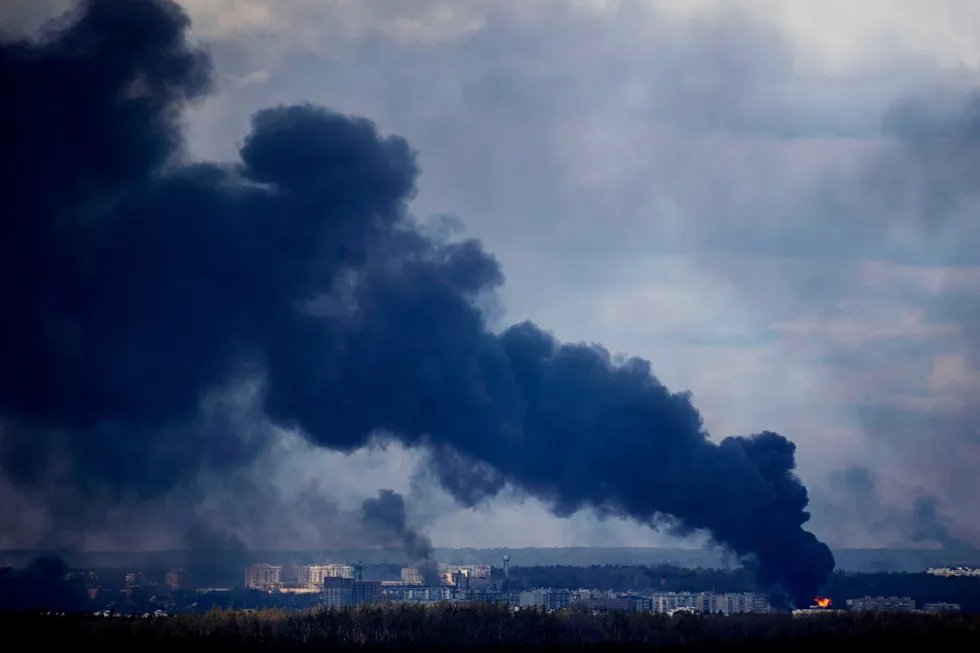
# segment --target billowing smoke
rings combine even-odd
[[[0,612],[16,612],[42,610],[50,610],[62,612],[76,612],[84,608],[87,594],[84,582],[71,578],[63,560],[51,555],[41,555],[32,560],[25,569],[0,569]]]
[[[179,122],[182,107],[208,91],[209,59],[184,41],[189,19],[170,0],[86,0],[42,42],[4,42],[0,51],[0,131],[4,190],[0,261],[0,292],[5,300],[0,376],[2,470],[22,493],[44,487],[52,508],[79,527],[91,526],[117,503],[147,501],[178,489],[193,488],[201,475],[230,475],[264,455],[267,442],[201,419],[200,403],[216,388],[256,374],[263,379],[262,412],[281,427],[300,429],[312,443],[343,451],[356,450],[378,433],[432,450],[435,474],[460,503],[473,504],[495,494],[506,482],[551,503],[559,516],[590,506],[652,524],[669,514],[680,533],[704,530],[755,568],[760,581],[807,601],[835,565],[830,550],[806,530],[808,494],[794,473],[795,445],[775,432],[710,441],[688,394],[671,392],[654,377],[647,360],[615,358],[597,344],[562,344],[530,322],[490,332],[477,305],[504,281],[498,263],[474,240],[447,241],[419,229],[407,212],[419,172],[415,155],[403,138],[381,135],[373,123],[307,104],[260,110],[234,164],[185,162]]]
[[[376,497],[370,497],[364,500],[361,507],[361,518],[364,526],[383,535],[393,536],[411,562],[430,558],[433,546],[428,538],[408,525],[405,501],[402,495],[389,489],[381,489]]]
[[[377,497],[370,497],[364,500],[361,507],[361,520],[369,534],[379,538],[392,537],[404,552],[408,561],[417,565],[426,586],[437,586],[440,580],[437,564],[431,559],[432,545],[428,537],[413,528],[409,525],[404,497],[400,494],[389,489],[380,489]]]

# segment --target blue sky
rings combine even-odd
[[[980,228],[975,214],[980,156],[980,117],[970,105],[980,76],[980,3],[971,1],[780,0],[588,2],[463,0],[184,0],[199,38],[210,45],[222,77],[218,95],[187,112],[191,156],[233,158],[253,111],[274,104],[307,100],[372,118],[386,131],[404,135],[419,152],[423,173],[413,211],[419,216],[452,213],[502,261],[507,280],[494,321],[501,326],[529,318],[566,340],[602,342],[608,349],[649,358],[658,377],[672,389],[690,389],[713,437],[770,429],[797,442],[800,471],[814,498],[814,531],[834,545],[905,545],[910,539],[902,519],[916,495],[934,495],[956,534],[980,543],[975,476],[980,448],[973,398],[978,385],[977,362]],[[477,510],[460,511],[425,478],[422,456],[396,447],[344,456],[301,449],[288,454],[290,478],[325,477],[341,501],[354,502],[383,486],[413,493],[415,517],[441,546],[640,544],[671,541],[642,527],[583,515],[560,521],[535,502],[508,494]],[[839,484],[840,473],[858,464],[878,479],[877,512],[896,517],[875,531]],[[60,2],[11,3],[7,19],[28,27]]]

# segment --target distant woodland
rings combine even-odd
[[[138,617],[48,616],[18,617],[0,614],[0,625],[9,641],[29,642],[40,650],[63,650],[67,647],[105,651],[240,651],[359,650],[494,651],[551,650],[629,650],[742,651],[815,651],[851,645],[929,650],[938,645],[974,650],[980,642],[980,617],[913,614],[833,614],[796,618],[786,615],[743,615],[724,617],[684,614],[671,617],[646,613],[564,611],[548,614],[534,610],[514,611],[502,606],[454,607],[446,604],[427,608],[401,605],[338,611],[296,613],[274,610],[232,613],[213,610],[206,614],[144,619]]]

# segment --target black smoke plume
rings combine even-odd
[[[406,507],[403,495],[388,489],[381,489],[376,497],[370,497],[364,500],[361,507],[361,520],[368,529],[375,530],[380,534],[394,536],[410,562],[430,558],[432,551],[431,542],[425,535],[416,531],[408,524]]]
[[[209,86],[209,59],[186,43],[187,16],[170,0],[86,0],[39,42],[5,41],[0,48],[0,130],[4,196],[0,242],[0,294],[5,301],[1,358],[2,470],[23,490],[49,486],[55,508],[84,528],[118,502],[145,500],[193,483],[202,470],[234,470],[262,455],[263,443],[241,438],[235,430],[200,427],[200,401],[215,387],[258,372],[263,376],[263,412],[283,427],[298,427],[313,443],[343,451],[358,449],[379,432],[431,449],[437,475],[462,503],[473,504],[496,492],[505,481],[547,501],[563,516],[590,505],[648,523],[670,514],[682,533],[703,529],[753,565],[760,581],[807,602],[835,565],[830,550],[806,530],[808,494],[795,475],[795,445],[775,432],[711,442],[688,395],[669,392],[642,359],[617,360],[597,344],[562,344],[528,321],[498,334],[488,331],[476,301],[504,282],[498,263],[475,240],[443,241],[418,229],[406,210],[420,174],[414,153],[402,138],[381,135],[373,123],[305,104],[260,110],[234,164],[186,162],[179,122],[185,104],[203,96]]]
[[[437,564],[431,559],[432,545],[428,537],[411,527],[408,523],[406,505],[402,495],[389,489],[381,489],[376,497],[370,497],[364,500],[361,507],[361,519],[368,532],[382,538],[394,537],[398,545],[404,552],[408,561],[417,565],[426,586],[437,586],[440,580]]]
[[[85,583],[78,579],[72,578],[64,561],[55,556],[45,554],[34,558],[24,569],[0,568],[0,612],[22,612],[35,611],[78,612],[84,609],[88,598]]]

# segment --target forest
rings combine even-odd
[[[788,651],[807,651],[854,644],[861,646],[973,646],[980,643],[980,616],[868,613],[858,614],[829,612],[811,616],[767,615],[709,616],[691,613],[669,616],[646,613],[605,612],[595,613],[572,609],[553,613],[480,605],[467,607],[439,604],[428,607],[403,605],[367,607],[337,611],[317,610],[300,613],[277,610],[228,612],[213,610],[203,615],[182,615],[161,618],[36,615],[30,616],[0,615],[0,623],[9,641],[29,642],[41,651],[70,646],[97,650],[183,651],[334,650],[568,650],[583,650]]]

